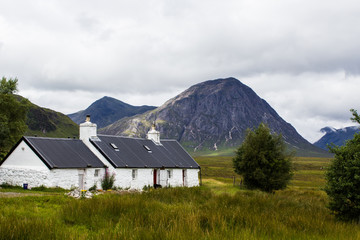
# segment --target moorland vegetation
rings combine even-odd
[[[203,186],[192,188],[178,188],[150,189],[142,193],[126,194],[117,194],[110,191],[90,199],[75,199],[65,196],[63,191],[56,192],[50,192],[16,189],[0,189],[0,239],[163,239],[360,239],[360,230],[357,223],[338,221],[327,207],[328,198],[323,189],[325,185],[325,171],[331,160],[324,158],[293,158],[294,176],[285,190],[277,190],[274,194],[253,190],[248,190],[240,186],[241,177],[233,171],[231,157],[199,157],[195,159],[202,167],[202,178]],[[19,197],[5,197],[1,192],[18,192]],[[36,195],[23,195],[31,193]]]

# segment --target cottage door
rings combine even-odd
[[[153,172],[153,183],[154,185],[157,184],[157,169],[154,169]]]
[[[79,173],[78,175],[79,179],[78,177],[79,181],[79,189],[82,190],[84,189],[84,173]]]

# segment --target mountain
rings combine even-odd
[[[313,154],[321,154],[326,152],[314,146],[300,136],[290,124],[284,121],[266,101],[262,99],[250,88],[234,78],[227,78],[225,79],[211,80],[197,84],[191,87],[175,97],[169,100],[164,104],[158,108],[140,115],[135,116],[122,119],[100,130],[101,133],[110,134],[144,137],[152,124],[155,120],[162,138],[168,138],[177,139],[187,149],[193,152],[200,151],[204,152],[225,151],[230,148],[230,154],[243,141],[246,129],[256,127],[262,122],[266,123],[270,128],[274,132],[282,134],[284,139],[291,149],[295,149],[299,152],[307,152]]]
[[[147,111],[157,108],[153,106],[133,106],[113,98],[105,96],[91,104],[87,109],[74,113],[68,115],[75,123],[79,124],[83,122],[88,114],[91,115],[92,122],[96,123],[99,128],[104,127],[122,118],[127,117],[134,116],[134,115],[143,113]]]
[[[321,129],[320,131],[326,134],[316,142],[315,141],[314,145],[323,149],[328,150],[326,145],[330,145],[332,143],[338,146],[340,146],[344,145],[347,140],[352,139],[355,133],[359,133],[360,131],[360,130],[359,126],[350,126],[352,127],[340,128],[342,129],[337,129],[330,127],[326,127]]]
[[[78,137],[79,131],[77,124],[72,121],[69,117],[59,112],[49,109],[40,107],[34,104],[27,100],[28,110],[26,124],[28,128],[24,135],[28,136],[32,136],[36,135],[38,136],[55,137]],[[20,102],[23,97],[17,96],[17,97]]]

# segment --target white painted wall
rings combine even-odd
[[[146,186],[153,186],[153,173],[154,169],[144,168],[134,169],[137,170],[137,175],[136,179],[132,179],[132,168],[120,168],[114,170],[115,176],[115,182],[114,184],[116,187],[120,187],[124,189],[128,188],[141,190]],[[157,169],[158,175],[158,183],[164,187],[168,186],[175,187],[179,187],[184,186],[183,183],[182,169],[167,169],[163,170]],[[185,186],[193,187],[194,186],[199,186],[199,182],[198,175],[199,169],[186,169],[187,176],[185,179]],[[172,177],[168,179],[168,170],[172,171]],[[110,169],[109,171],[111,174],[112,172]]]
[[[191,187],[195,186],[199,186],[199,181],[198,174],[199,170],[197,169],[166,169],[166,176],[164,176],[164,181],[167,181],[165,186],[177,187],[184,186]],[[173,171],[172,172],[172,178],[168,178],[168,175],[167,170]],[[183,180],[183,170],[185,170],[185,174],[184,181]]]
[[[6,160],[2,165],[3,168],[21,168],[25,169],[42,170],[48,170],[47,166],[43,163],[41,159],[37,156],[27,144],[22,140],[15,150],[12,153]]]
[[[86,173],[85,185],[86,189],[88,189],[95,185],[96,185],[97,189],[101,189],[101,181],[105,174],[105,170],[104,168],[88,168]],[[99,171],[98,176],[95,176],[95,171],[98,169]]]
[[[54,169],[50,171],[51,187],[59,187],[67,189],[76,188],[80,187],[79,186],[79,175],[80,173],[84,175],[83,179],[84,183],[84,189],[87,189],[86,190],[90,188],[95,184],[99,190],[101,187],[101,180],[105,174],[105,169],[101,168],[84,168],[86,169]],[[99,173],[97,177],[95,175],[95,169],[99,169]]]
[[[166,179],[167,183],[166,186],[176,187],[183,186],[182,175],[182,169],[166,169]],[[168,170],[172,172],[172,174],[171,178],[168,178]]]
[[[153,169],[143,168],[135,169],[133,170],[137,171],[137,175],[135,179],[132,178],[132,168],[118,168],[120,169],[115,169],[115,182],[114,184],[116,187],[120,187],[124,189],[128,188],[141,190],[144,186],[149,186],[147,185],[153,186]]]
[[[198,175],[200,170],[198,169],[186,169],[186,177],[185,184],[188,188],[189,187],[199,186],[199,177]]]
[[[78,186],[79,181],[78,174],[78,169],[52,169],[54,170],[50,171],[51,187],[60,187],[66,189],[77,188]]]
[[[137,175],[135,179],[132,179],[132,174],[131,177],[131,183],[130,181],[131,188],[137,189],[141,189],[145,186],[153,186],[153,169],[143,168],[145,169],[141,168],[140,169],[135,169],[135,171],[137,170]]]
[[[114,185],[115,187],[119,187],[124,189],[126,188],[130,188],[131,186],[132,169],[125,168],[123,169],[114,169],[112,172],[110,168],[109,171],[109,173],[114,173],[115,175],[115,180]]]

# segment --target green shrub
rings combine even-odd
[[[0,185],[1,188],[6,189],[11,189],[9,188],[16,189],[23,189],[23,187],[19,186],[12,185],[8,183],[4,182]]]
[[[42,185],[38,187],[32,187],[31,190],[34,191],[50,192],[67,192],[68,190],[58,187],[50,187],[50,188],[43,185]]]
[[[94,185],[87,190],[92,191],[96,191],[97,189],[97,187],[95,183]]]
[[[353,221],[357,221],[360,223],[360,149],[360,132],[354,135],[353,139],[347,141],[345,145],[340,147],[333,145],[329,147],[330,152],[335,153],[335,158],[331,163],[326,174],[327,183],[325,189],[330,199],[328,207],[332,210],[336,217],[342,220]],[[351,109],[353,116],[351,120],[360,124],[360,117],[355,109]]]
[[[145,191],[149,191],[152,187],[149,185],[145,185],[142,190]]]
[[[325,189],[330,199],[329,205],[328,206],[339,219],[352,221],[351,220],[360,221],[360,144],[360,134],[355,134],[353,139],[348,141],[345,146],[338,147],[334,146],[330,147],[330,151],[335,154],[335,158],[331,163],[326,174],[327,183]]]
[[[114,186],[115,179],[115,175],[114,173],[110,174],[108,170],[109,169],[106,169],[105,174],[101,182],[102,189],[105,190],[112,189]]]
[[[31,190],[36,191],[45,191],[47,189],[44,185],[40,185],[42,186],[36,187],[31,188]]]

